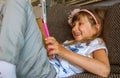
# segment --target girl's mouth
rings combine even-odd
[[[73,36],[81,36],[83,34],[80,32],[75,32],[74,31]]]

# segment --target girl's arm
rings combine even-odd
[[[49,56],[53,54],[56,54],[65,59],[69,61],[71,64],[76,65],[92,73],[105,77],[107,77],[110,71],[110,68],[108,58],[104,49],[97,50],[93,52],[93,58],[85,57],[87,56],[80,55],[68,50],[58,43],[53,37],[50,37],[46,39],[46,44],[52,43],[51,44],[53,45],[49,45],[47,49],[49,50],[50,48],[54,48],[53,49],[52,51],[48,53],[48,57]]]
[[[108,58],[105,52],[105,50],[101,49],[102,50],[98,50],[94,52],[93,53],[94,58],[90,58],[82,55],[77,54],[73,52],[71,52],[67,50],[63,52],[62,52],[58,55],[64,58],[73,64],[78,66],[92,73],[105,77],[107,77],[110,71],[110,68]]]

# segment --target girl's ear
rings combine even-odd
[[[98,24],[96,26],[97,32],[100,32],[102,27],[100,26],[102,25]]]

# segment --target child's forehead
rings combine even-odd
[[[85,15],[79,15],[78,19],[76,19],[81,21],[84,20],[88,20],[88,17]]]

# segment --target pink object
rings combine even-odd
[[[94,19],[97,25],[98,24],[99,24],[97,19],[93,13],[86,9],[83,9],[79,11],[83,11],[89,13]]]
[[[46,23],[42,20],[44,29],[46,36],[47,37],[51,36],[49,34],[48,28]]]
[[[82,11],[89,13],[94,19],[97,25],[98,24],[99,24],[97,19],[94,14],[90,11],[86,9],[73,9],[75,10],[71,11],[71,13],[68,18],[68,25],[69,23],[72,27],[72,20],[74,15],[79,12]]]
[[[50,36],[49,31],[47,25],[43,20],[42,18],[42,21],[44,29],[46,36],[47,37],[49,37]],[[54,57],[54,54],[52,58],[54,59],[55,55]],[[50,49],[51,52],[53,49]],[[51,45],[50,43],[49,45]]]

